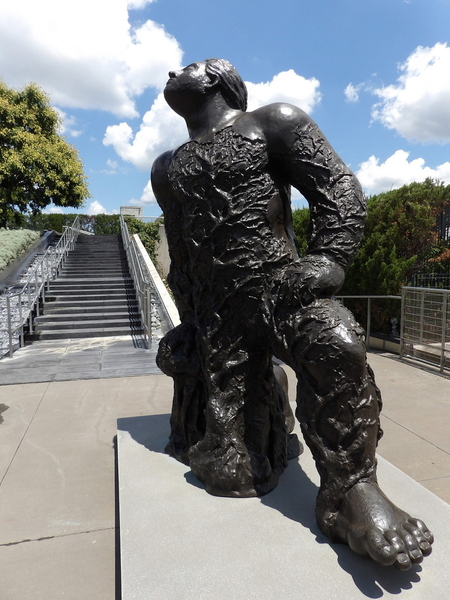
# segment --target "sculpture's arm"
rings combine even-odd
[[[193,316],[192,291],[192,283],[190,275],[190,266],[187,250],[182,234],[182,227],[183,219],[180,206],[175,197],[168,175],[168,168],[173,152],[166,152],[157,158],[152,166],[151,177],[151,182],[155,197],[164,214],[164,221],[171,263],[168,282],[174,297],[182,322],[192,322]]]
[[[271,105],[272,113],[276,112],[268,132],[275,162],[285,178],[304,195],[310,205],[311,225],[311,235],[307,250],[308,255],[326,257],[342,267],[345,272],[353,259],[363,237],[365,213],[365,198],[357,178],[338,156],[317,126],[303,111],[288,104]]]

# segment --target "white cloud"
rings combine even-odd
[[[65,107],[106,110],[118,115],[129,118],[137,116],[133,99],[149,86],[160,90],[167,79],[167,71],[181,65],[182,52],[177,41],[159,25],[149,20],[133,30],[128,19],[128,8],[143,8],[149,0],[50,0],[22,0],[18,2],[3,3],[0,24],[0,71],[5,82],[15,87],[22,87],[32,80],[42,87],[51,95],[53,103]]]
[[[450,162],[446,162],[433,169],[425,165],[425,160],[420,158],[408,161],[409,153],[403,150],[398,150],[384,162],[381,164],[379,159],[373,156],[361,164],[356,174],[365,192],[369,195],[377,194],[388,191],[416,181],[423,181],[427,178],[439,179],[445,183],[450,185]]]
[[[157,203],[152,189],[151,182],[149,181],[145,187],[141,196],[140,201],[142,204],[147,205],[155,204]]]
[[[56,206],[52,204],[48,206],[42,211],[45,214],[64,214],[64,211],[62,207],[60,207]]]
[[[118,155],[124,160],[130,162],[139,169],[150,170],[152,163],[158,155],[181,144],[188,136],[184,120],[168,107],[161,92],[157,97],[149,111],[145,114],[139,130],[135,135],[129,124],[124,122],[117,125],[107,127],[103,142],[107,146],[112,146]]]
[[[86,214],[91,215],[105,214],[109,214],[105,208],[103,207],[99,201],[93,201],[86,210]]]
[[[348,86],[344,89],[344,93],[346,101],[351,103],[355,103],[359,101],[359,91],[361,88],[362,83],[356,86],[355,86],[351,83],[347,85]]]
[[[82,134],[82,130],[77,129],[77,119],[73,116],[66,113],[60,109],[56,108],[56,112],[57,111],[61,119],[61,126],[59,130],[59,134],[66,136],[77,137]]]
[[[102,173],[108,175],[115,175],[117,172],[118,166],[118,162],[107,158],[106,165],[107,168],[100,171]]]
[[[438,43],[431,47],[418,47],[399,68],[402,73],[395,84],[380,88],[373,91],[382,100],[373,107],[372,116],[388,128],[394,130],[402,136],[411,141],[446,143],[450,141],[450,49],[446,44]]]
[[[256,83],[246,82],[249,94],[249,99],[248,103],[250,112],[261,106],[275,102],[284,102],[292,104],[301,108],[307,113],[311,113],[320,102],[322,97],[319,89],[320,83],[316,78],[307,79],[296,73],[293,69],[281,72],[274,76],[270,82],[260,83]]]

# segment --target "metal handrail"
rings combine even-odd
[[[65,231],[56,245],[49,247],[35,265],[20,289],[16,291],[6,290],[0,298],[0,302],[5,298],[6,309],[7,327],[0,330],[8,332],[8,348],[7,352],[11,358],[14,352],[13,341],[14,335],[19,331],[20,346],[24,345],[24,328],[29,323],[29,332],[33,332],[33,311],[36,310],[36,316],[39,316],[41,300],[45,301],[45,294],[49,287],[50,281],[56,278],[69,252],[74,249],[75,244],[80,228],[79,216],[77,216],[71,226],[65,227]],[[18,307],[18,321],[13,314],[13,306]]]
[[[140,255],[140,252],[130,235],[124,216],[120,214],[120,224],[123,244],[126,253],[131,276],[133,280],[143,327],[148,344],[151,345],[152,331],[151,308],[151,296],[153,289],[153,285],[152,278]]]
[[[389,299],[402,300],[402,296],[394,295],[340,295],[336,296],[339,300],[344,299],[367,299],[367,313],[366,336],[366,345],[368,349],[370,347],[371,325],[371,301],[374,299]]]

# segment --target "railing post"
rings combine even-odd
[[[425,296],[425,292],[423,289],[421,292],[420,313],[419,335],[419,343],[423,344],[424,326],[424,312]]]
[[[371,323],[371,299],[372,298],[368,297],[367,310],[367,319],[366,344],[367,348],[370,348],[370,343]]]
[[[404,345],[404,327],[405,317],[406,295],[407,291],[403,286],[402,291],[401,305],[400,322],[400,359],[404,358],[403,357]]]
[[[446,333],[447,311],[447,304],[448,294],[443,291],[442,314],[442,323],[441,346],[440,372],[444,372],[445,363],[446,341]]]
[[[23,330],[24,326],[23,320],[22,305],[22,293],[20,293],[19,296],[18,306],[19,310],[20,338],[20,344],[23,348],[24,344],[24,334]],[[30,313],[30,317],[31,319],[31,315]]]
[[[11,359],[13,355],[12,333],[12,321],[11,312],[10,297],[6,295],[7,316],[8,327],[9,337],[9,353]]]

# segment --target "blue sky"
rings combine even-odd
[[[29,0],[0,0],[0,78],[17,89],[33,80],[51,95],[52,103],[62,114],[64,136],[77,148],[84,165],[92,195],[82,212],[118,212],[121,205],[142,204],[146,216],[160,215],[148,183],[150,166],[158,154],[183,142],[188,135],[183,121],[166,106],[161,94],[169,70],[210,57],[226,58],[235,65],[249,87],[250,109],[274,101],[287,101],[306,109],[344,160],[357,174],[368,196],[432,176],[450,184],[450,0],[282,0],[267,2],[263,0]],[[303,204],[298,194],[294,194],[294,207]]]

